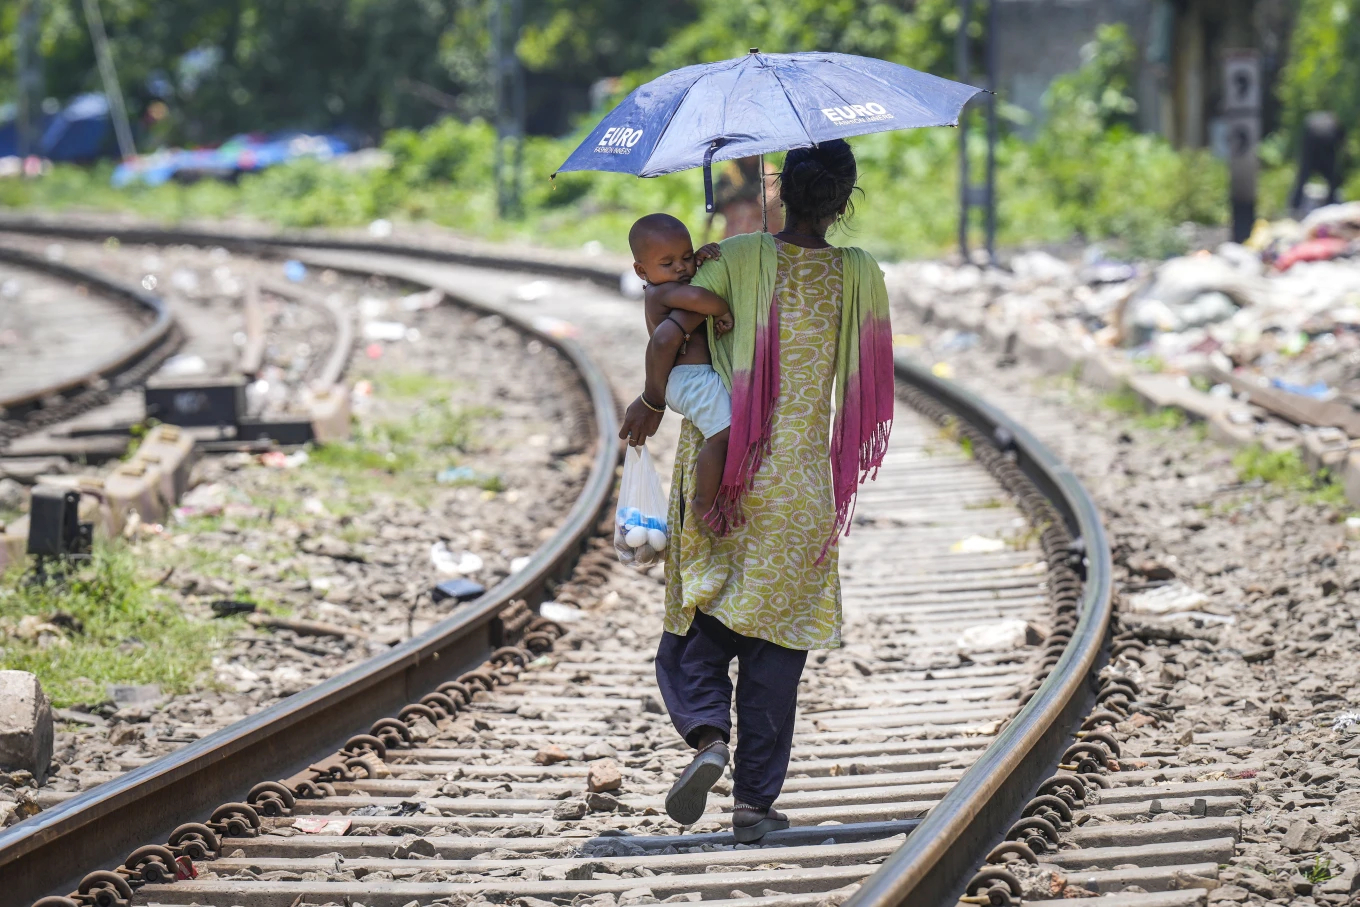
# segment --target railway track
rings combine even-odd
[[[124,390],[142,384],[183,341],[173,317],[162,299],[144,290],[19,249],[0,246],[0,262],[29,275],[43,275],[74,286],[70,289],[49,292],[43,302],[41,319],[46,323],[61,321],[66,324],[62,362],[40,356],[31,347],[6,355],[18,374],[32,376],[24,381],[6,380],[0,390],[0,453],[17,438],[106,405]],[[16,313],[19,307],[6,303]]]
[[[810,661],[793,763],[781,803],[795,823],[752,848],[733,844],[714,796],[703,822],[684,833],[665,818],[660,798],[687,759],[650,687],[660,594],[656,579],[619,568],[597,531],[613,487],[615,406],[601,363],[616,353],[621,301],[572,306],[578,340],[470,279],[490,274],[397,250],[313,249],[304,253],[314,262],[438,288],[496,312],[571,360],[593,400],[592,475],[564,524],[522,571],[412,641],[239,723],[0,833],[0,876],[20,901],[71,891],[77,903],[259,905],[520,902],[648,903],[668,899],[766,903],[952,903],[1003,836],[1036,844],[1066,823],[1060,803],[1095,801],[1096,774],[1107,770],[1118,744],[1097,729],[1072,749],[1072,734],[1090,708],[1111,620],[1110,559],[1098,516],[1080,485],[1024,428],[971,395],[901,361],[899,389],[916,414],[903,415],[883,478],[865,493],[843,554],[848,646]],[[971,895],[1003,904],[1015,874],[993,869],[973,879]],[[532,608],[549,598],[579,619],[555,624],[533,617]],[[1197,903],[1200,895],[1132,895],[1138,907]],[[959,638],[1017,631],[971,651],[960,658]],[[183,856],[194,862],[197,878],[166,882]],[[993,857],[1044,858],[1013,845]],[[1120,709],[1119,693],[1106,685],[1105,704]],[[1024,645],[1025,623],[1042,644]]]

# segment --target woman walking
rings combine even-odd
[[[729,758],[733,688],[728,673],[732,658],[739,659],[732,825],[736,840],[749,843],[790,824],[774,807],[789,767],[799,680],[809,650],[840,646],[841,608],[836,539],[848,525],[858,484],[882,463],[892,418],[893,375],[886,291],[881,271],[867,252],[830,246],[825,233],[848,212],[858,173],[849,144],[840,140],[789,152],[779,181],[786,226],[780,234],[745,234],[723,241],[721,258],[704,264],[692,281],[729,302],[737,328],[719,338],[709,329],[714,366],[732,392],[732,428],[717,509],[720,535],[684,508],[692,495],[696,457],[704,438],[689,421],[682,425],[670,497],[671,544],[668,552],[665,629],[656,658],[657,683],[676,729],[698,753],[667,795],[667,813],[681,825],[697,822]],[[670,341],[665,324],[651,338],[645,394],[628,408],[621,435],[638,445],[657,430],[661,416],[650,402],[664,400],[670,365],[656,352]]]

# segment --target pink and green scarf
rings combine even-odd
[[[713,365],[731,392],[733,418],[724,474],[714,509],[703,517],[718,535],[724,535],[744,522],[742,499],[759,471],[770,446],[774,410],[780,394],[779,345],[779,303],[774,291],[778,255],[772,235],[761,233],[736,236],[721,242],[722,258],[705,263],[692,282],[726,298],[733,311],[735,329],[719,339],[709,326]],[[836,523],[822,556],[850,524],[858,485],[877,473],[886,452],[893,417],[894,379],[890,320],[886,288],[881,270],[869,254],[857,248],[843,248],[843,302],[835,365],[835,408],[830,451]]]

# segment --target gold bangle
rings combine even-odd
[[[659,407],[653,405],[646,399],[645,394],[640,394],[639,398],[644,405],[652,411],[658,413],[664,413],[666,411],[665,406]]]

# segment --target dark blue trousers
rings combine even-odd
[[[706,726],[720,731],[726,741],[730,739],[733,688],[729,675],[729,665],[734,656],[739,662],[736,698],[738,737],[733,769],[735,802],[768,809],[778,797],[787,773],[794,729],[798,686],[808,653],[735,633],[715,618],[696,610],[694,621],[685,636],[664,632],[655,661],[659,689],[677,731],[693,746]]]

